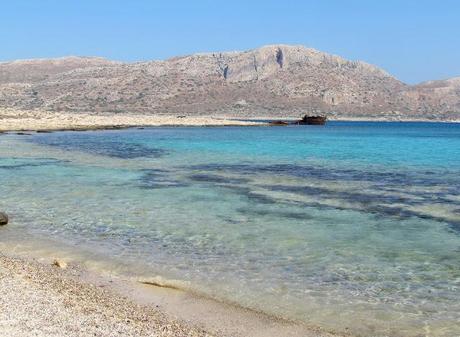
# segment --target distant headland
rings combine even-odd
[[[52,113],[69,114],[78,120],[80,114],[93,115],[184,115],[188,117],[213,116],[226,116],[242,118],[263,117],[277,118],[298,117],[310,111],[318,111],[328,115],[328,119],[409,120],[460,121],[460,78],[426,82],[415,85],[405,84],[378,67],[359,61],[352,61],[302,46],[270,45],[248,51],[206,53],[172,58],[167,60],[132,63],[124,63],[93,57],[66,57],[55,59],[20,60],[0,63],[0,119],[3,111],[33,112],[37,115]]]

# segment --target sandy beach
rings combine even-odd
[[[11,131],[34,131],[85,130],[112,129],[134,127],[173,126],[267,126],[267,120],[276,120],[295,121],[301,117],[295,116],[280,118],[276,118],[268,116],[234,115],[230,116],[188,116],[179,114],[175,115],[168,114],[162,115],[152,115],[125,113],[106,113],[96,114],[56,112],[37,110],[21,110],[0,108],[0,132]],[[392,121],[422,122],[431,120],[386,118],[335,118],[332,120],[349,121],[377,121],[381,122]],[[460,120],[446,120],[445,122],[459,123]]]
[[[37,257],[30,257],[34,252],[30,250],[15,255],[13,245],[9,244],[7,250],[3,244],[0,253],[0,336],[7,336],[157,336],[244,336],[265,337],[276,336],[335,337],[340,336],[304,324],[292,322],[210,299],[167,286],[160,282],[141,279],[133,279],[105,272],[96,272],[73,260],[52,258],[37,250]]]
[[[120,128],[139,126],[240,126],[265,125],[267,123],[236,120],[229,117],[191,116],[177,115],[140,115],[128,113],[106,114],[89,114],[79,113],[75,114],[67,113],[43,111],[29,111],[10,109],[0,109],[0,131],[12,131],[59,130],[88,130],[97,129]]]
[[[177,1],[78,1],[4,1],[0,14],[1,47],[0,60],[0,337],[460,337],[460,46],[459,1],[379,1],[297,1],[288,5],[277,1],[233,1],[229,3]]]
[[[67,271],[63,271],[57,267],[48,266],[32,261],[0,255],[0,331],[2,336],[183,336],[216,336],[203,330],[166,317],[162,312],[154,308],[138,305],[121,296],[116,296],[106,290],[104,284],[84,284],[73,279],[78,273],[78,269],[72,268]]]

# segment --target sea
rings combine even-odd
[[[181,283],[183,287],[205,296],[280,317],[358,336],[460,336],[460,124],[409,122],[330,122],[324,126],[248,127],[163,127],[100,131],[36,133],[25,135],[10,133],[0,135],[0,209],[10,214],[11,224],[0,229],[0,241],[33,240],[67,245],[84,252],[86,257],[106,258],[126,273],[161,276]]]

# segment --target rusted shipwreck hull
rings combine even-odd
[[[300,125],[322,125],[326,124],[327,118],[326,116],[309,116],[305,115],[302,119],[296,122],[295,124]]]
[[[311,116],[305,115],[303,118],[297,121],[290,123],[289,123],[285,121],[270,121],[269,125],[273,126],[277,126],[298,125],[322,125],[326,124],[327,118],[326,116]]]

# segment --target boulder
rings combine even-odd
[[[6,213],[2,212],[0,212],[0,226],[3,225],[9,224],[8,223],[8,215]]]

